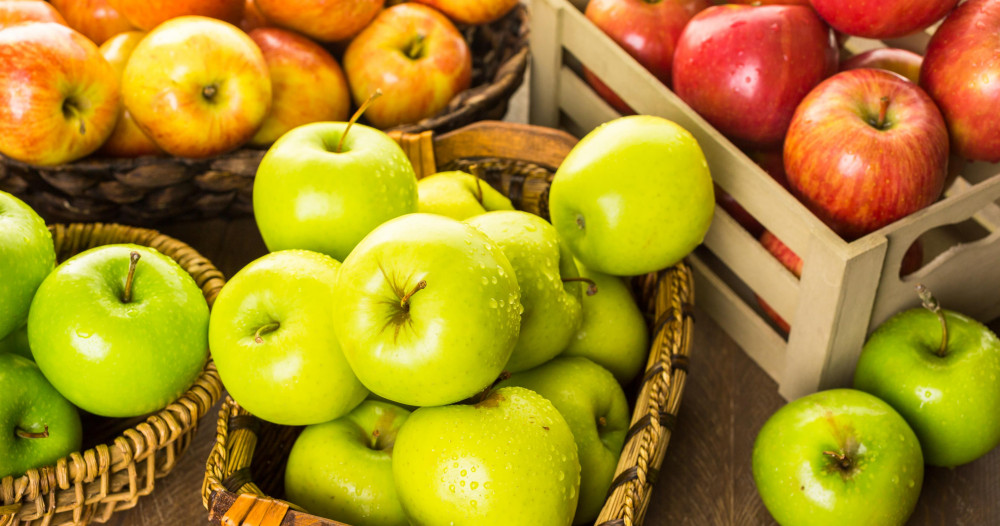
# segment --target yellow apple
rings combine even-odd
[[[272,93],[267,65],[260,49],[249,37],[235,26],[215,19],[198,16],[186,16],[169,20],[150,32],[135,48],[121,78],[125,106],[141,129],[161,148],[169,154],[182,157],[201,158],[217,155],[239,147],[252,137],[269,111]]]

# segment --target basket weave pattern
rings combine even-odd
[[[653,335],[646,370],[639,387],[630,427],[608,496],[596,523],[601,526],[630,526],[642,524],[653,484],[658,476],[683,393],[693,333],[693,278],[689,267],[683,263],[657,273],[635,278],[632,284]],[[227,397],[219,414],[216,442],[207,462],[202,497],[212,523],[239,526],[337,526],[342,524],[314,516],[289,503],[272,497],[283,497],[283,470],[290,448],[302,428],[276,425],[261,421]],[[393,135],[414,164],[418,177],[428,176],[439,169],[472,168],[487,182],[510,197],[516,208],[547,217],[548,186],[554,170],[576,141],[565,133],[532,126],[485,122],[433,138],[430,133]]]
[[[141,496],[148,495],[154,488],[155,480],[170,472],[193,439],[199,421],[221,397],[222,385],[213,362],[209,361],[191,388],[177,400],[159,412],[133,422],[118,420],[97,429],[85,427],[86,441],[100,441],[96,446],[60,459],[55,465],[31,470],[19,477],[8,476],[0,480],[0,526],[54,526],[68,524],[82,525],[106,522],[115,511],[132,508]],[[224,283],[224,277],[210,262],[187,245],[153,230],[106,224],[73,224],[50,226],[59,261],[90,248],[110,243],[132,243],[151,247],[172,258],[194,277],[210,306]]]
[[[130,224],[155,224],[168,219],[189,219],[249,215],[252,211],[253,177],[266,150],[245,148],[210,159],[189,159],[174,157],[144,157],[132,159],[91,158],[53,167],[36,167],[0,155],[0,188],[25,200],[49,222],[115,221]],[[453,98],[446,109],[439,114],[414,124],[398,127],[397,131],[412,133],[428,130],[443,133],[478,120],[501,118],[514,91],[522,84],[527,67],[529,26],[527,8],[519,4],[511,13],[494,23],[482,26],[460,28],[470,46],[473,57],[472,87]]]

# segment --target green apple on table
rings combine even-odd
[[[28,359],[33,360],[27,336],[27,328],[26,325],[16,329],[8,335],[0,340],[0,354],[7,353],[16,354]]]
[[[6,192],[0,191],[0,277],[0,331],[0,340],[21,327],[28,318],[28,309],[38,287],[56,264],[56,253],[49,230],[45,225],[45,221],[26,203]]]
[[[49,22],[28,24],[4,28],[0,33],[0,153],[23,162],[35,165],[48,166],[74,161],[93,152],[108,138],[115,126],[121,102],[118,76],[100,53],[96,45],[80,33],[63,25]]]
[[[300,126],[283,135],[267,152],[259,165],[254,182],[253,205],[256,222],[268,250],[303,249],[324,253],[341,262],[363,238],[376,227],[393,218],[417,211],[417,181],[412,165],[399,145],[382,131],[355,123],[348,131],[348,123],[323,122]]]
[[[136,46],[123,71],[121,84],[124,104],[136,123],[154,143],[168,153],[177,157],[204,158],[225,153],[246,143],[258,129],[270,109],[272,93],[267,64],[260,49],[250,37],[234,26],[222,21],[201,16],[180,16],[166,21],[152,29]]]
[[[549,206],[552,223],[578,260],[591,269],[618,276],[636,275],[656,271],[677,263],[701,243],[712,219],[714,208],[713,184],[705,157],[695,139],[687,130],[666,119],[646,115],[624,117],[602,124],[585,136],[571,151],[557,170],[550,189]]]
[[[418,196],[418,211],[422,213],[431,213],[462,220],[490,211],[501,210],[515,210],[509,199],[484,181],[468,173],[460,171],[448,171],[439,173],[420,179],[417,184]]]
[[[903,418],[888,404],[865,392],[849,389],[834,389],[811,394],[787,404],[772,415],[759,432],[753,447],[752,465],[754,481],[766,507],[777,522],[785,526],[799,525],[820,526],[876,524],[882,526],[903,525],[914,509],[923,482],[924,463],[917,437]]]
[[[62,263],[42,282],[31,305],[28,322],[29,343],[36,362],[54,387],[75,405],[88,412],[107,417],[128,417],[141,415],[162,409],[179,397],[193,384],[208,358],[208,304],[194,278],[172,259],[152,248],[128,244],[102,245],[83,252]]]
[[[523,308],[519,337],[505,369],[512,373],[532,368],[553,358],[565,349],[579,326],[581,319],[581,287],[586,285],[578,281],[579,276],[572,255],[561,241],[553,226],[537,215],[521,211],[494,211],[472,217],[465,222],[478,229],[499,246],[512,266],[521,291],[520,301]]]
[[[282,425],[306,425],[322,423],[341,417],[359,404],[368,393],[353,373],[344,356],[332,325],[335,299],[334,284],[340,267],[340,263],[326,255],[304,250],[286,250],[268,254],[250,263],[233,276],[220,292],[213,306],[209,328],[209,342],[221,379],[234,400],[259,418]]]
[[[580,465],[573,435],[565,420],[550,402],[535,392],[519,387],[505,387],[491,392],[475,404],[420,408],[413,412],[397,436],[392,467],[397,490],[404,509],[413,523],[429,526],[448,525],[502,526],[528,524],[539,526],[570,526],[579,497]]]
[[[625,394],[613,375],[601,366],[585,358],[560,356],[538,367],[511,375],[509,379],[500,383],[497,387],[518,386],[530,389],[550,401],[565,419],[574,435],[581,467],[579,499],[573,524],[593,523],[604,505],[622,450],[630,419],[628,403]]]
[[[336,279],[332,323],[349,364],[363,384],[374,393],[397,403],[419,406],[454,403],[474,395],[490,385],[503,370],[518,338],[521,314],[520,291],[513,268],[499,247],[475,227],[444,216],[417,213],[406,215],[384,223],[364,238],[345,260]]]
[[[405,526],[409,524],[397,495],[392,470],[395,438],[411,412],[388,403],[366,400],[344,416],[329,422],[309,426],[299,435],[291,449],[285,471],[285,492],[288,500],[317,515],[355,526]]]
[[[77,409],[57,392],[34,363],[20,356],[8,353],[0,353],[0,415],[0,479],[11,475],[19,476],[27,470],[53,464],[60,458],[80,449],[82,436],[81,422]]]
[[[580,276],[592,280],[596,285],[598,294],[582,296],[582,323],[560,357],[577,356],[587,358],[607,369],[623,386],[634,379],[643,369],[646,363],[649,350],[649,331],[643,316],[627,284],[622,278],[590,270],[577,261]]]
[[[854,387],[877,396],[895,408],[910,424],[920,441],[925,461],[929,465],[952,467],[973,461],[1000,444],[1000,339],[981,323],[962,314],[940,309],[931,298],[927,308],[909,309],[894,316],[878,327],[865,343],[855,371]],[[943,337],[941,324],[946,324],[947,336]]]

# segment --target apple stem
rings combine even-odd
[[[279,322],[271,322],[257,329],[254,336],[254,341],[258,344],[262,344],[263,340],[262,336],[269,333],[274,331],[281,327]]]
[[[348,133],[353,125],[369,107],[373,101],[382,95],[381,89],[376,89],[358,109],[351,117],[339,141],[336,149],[336,153],[341,153],[342,151],[344,141]]]
[[[475,180],[477,192],[477,200],[481,206],[483,203],[483,192],[481,184],[481,169],[478,164],[474,164],[470,166],[470,171],[473,176]]]
[[[400,302],[400,307],[408,312],[409,309],[409,300],[414,294],[420,290],[424,289],[427,285],[426,280],[420,280],[413,289],[404,295]]]
[[[875,127],[880,130],[884,129],[887,110],[890,100],[888,96],[883,96],[880,100],[880,106],[877,123],[876,123]]]
[[[132,300],[132,287],[137,264],[141,256],[139,252],[135,251],[130,251],[130,262],[127,276],[123,296],[123,303],[130,303]]]
[[[596,283],[592,280],[588,278],[582,277],[574,277],[570,278],[562,278],[562,282],[585,282],[589,284],[586,293],[589,296],[593,296],[598,292],[598,288]]]
[[[940,322],[942,330],[942,339],[936,354],[940,357],[946,356],[947,352],[948,331],[945,313],[940,307],[939,303],[927,287],[922,284],[917,284],[916,289],[924,308],[936,314]]]
[[[43,432],[32,432],[26,431],[20,428],[15,427],[15,433],[18,437],[26,439],[30,439],[49,438],[49,433],[48,426],[45,424]]]
[[[845,472],[849,470],[854,466],[850,458],[848,458],[845,454],[832,451],[824,451],[823,453],[829,456],[837,461],[838,468]]]

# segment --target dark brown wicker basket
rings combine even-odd
[[[0,189],[22,198],[49,222],[113,221],[130,224],[151,225],[166,220],[248,215],[252,210],[252,189],[254,175],[265,150],[244,148],[221,156],[207,159],[189,159],[173,157],[146,157],[131,159],[90,158],[53,167],[36,167],[0,155]],[[394,130],[413,133],[428,130],[444,133],[478,120],[503,118],[510,98],[523,81],[528,61],[528,13],[525,5],[518,5],[512,12],[492,24],[459,28],[469,43],[473,56],[472,87],[456,96],[440,114]]]
[[[636,390],[631,425],[610,492],[596,523],[602,526],[630,526],[642,523],[675,420],[686,379],[693,329],[692,307],[694,295],[692,273],[683,262],[663,271],[633,279],[633,285],[653,337],[646,370]],[[279,499],[283,497],[283,471],[291,446],[302,428],[276,425],[261,421],[227,397],[219,414],[216,443],[208,460],[201,494],[212,523],[236,526],[333,526],[342,524],[311,515]],[[547,217],[547,194],[553,171],[577,140],[570,135],[546,128],[484,121],[432,139],[431,133],[394,135],[415,165],[418,178],[437,171],[479,165],[484,179],[511,198],[517,208]]]
[[[92,522],[105,523],[115,511],[132,508],[140,497],[151,494],[156,480],[168,474],[194,438],[198,422],[215,404],[221,396],[222,385],[213,362],[209,361],[191,388],[176,401],[152,415],[130,419],[110,419],[84,415],[84,450],[64,457],[51,466],[30,470],[21,477],[8,476],[0,480],[0,526],[84,526]],[[172,258],[194,277],[210,306],[224,283],[223,275],[206,259],[188,245],[152,230],[109,224],[73,224],[50,226],[59,262],[89,248],[112,243],[132,243],[151,247]]]

